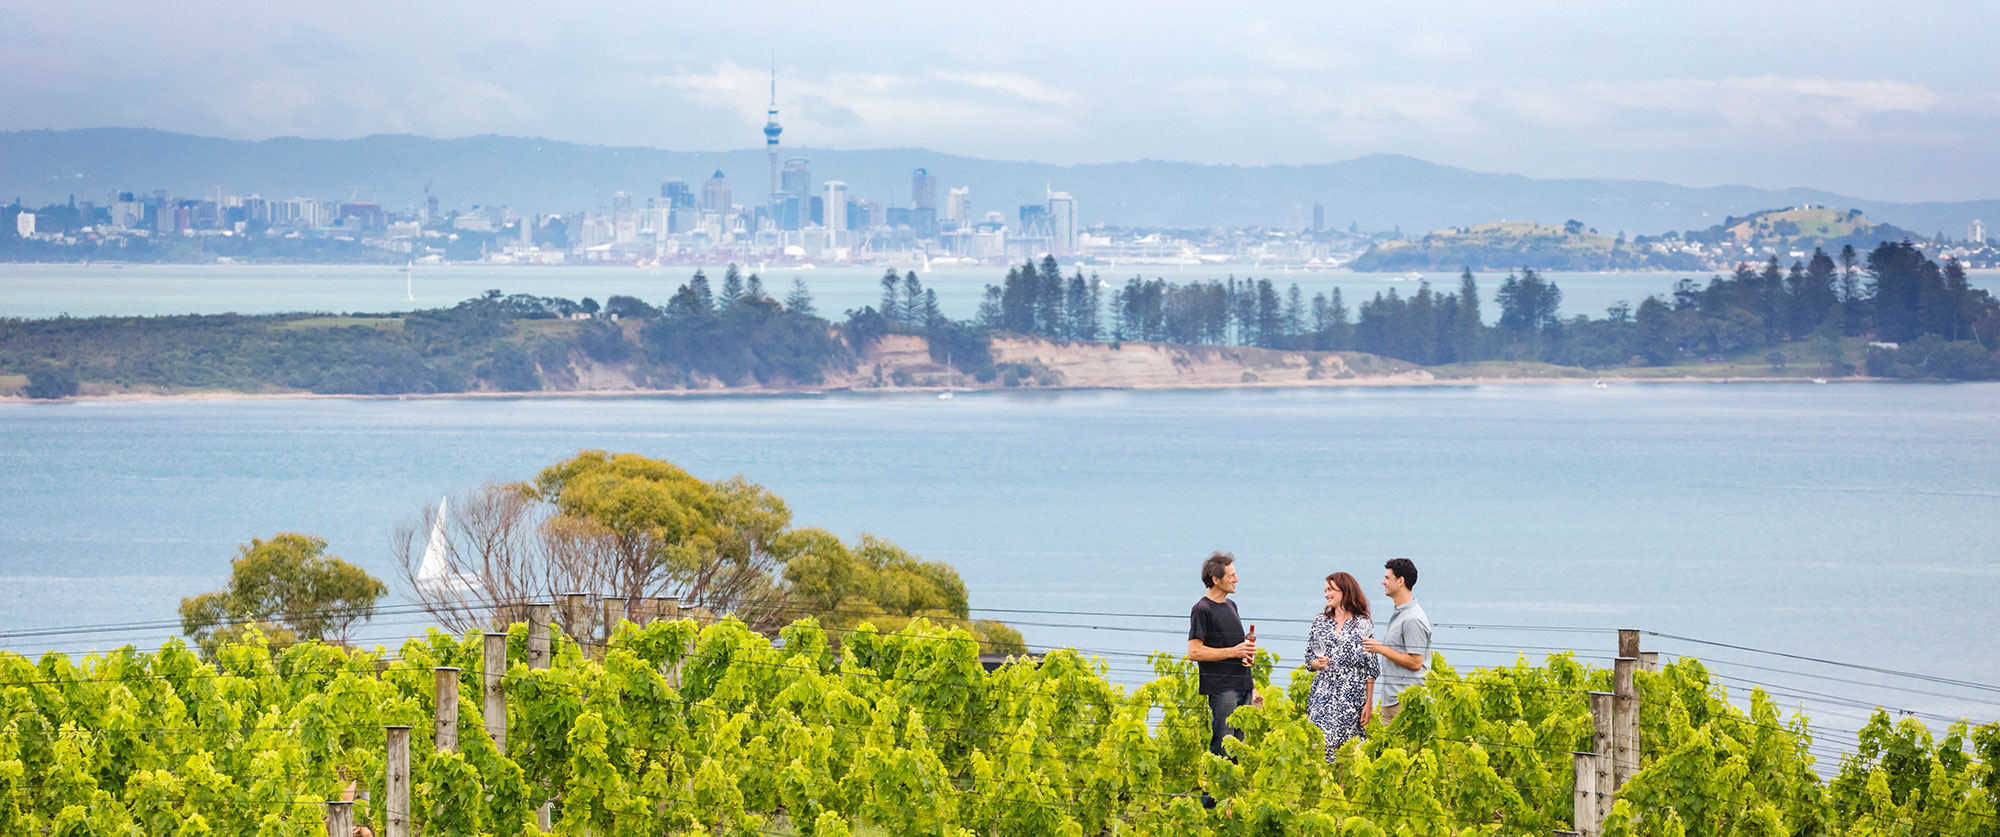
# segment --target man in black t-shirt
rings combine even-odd
[[[1238,706],[1256,702],[1250,664],[1256,649],[1254,636],[1247,636],[1234,603],[1227,599],[1238,587],[1233,555],[1217,551],[1202,564],[1201,575],[1208,592],[1192,607],[1187,656],[1197,662],[1199,673],[1199,693],[1207,696],[1211,713],[1212,732],[1210,751],[1226,758],[1222,745],[1223,736],[1233,733],[1240,739],[1241,733],[1226,722]]]

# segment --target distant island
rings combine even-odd
[[[1771,258],[1803,258],[1815,249],[1834,253],[1844,247],[1867,249],[1882,241],[1923,240],[1919,234],[1866,218],[1859,209],[1795,208],[1760,211],[1739,218],[1734,216],[1705,229],[1632,237],[1606,235],[1574,219],[1561,226],[1528,222],[1499,222],[1437,230],[1417,238],[1379,242],[1348,264],[1355,271],[1408,271],[1505,270],[1523,267],[1555,271],[1700,270]],[[1982,244],[1965,254],[1982,261],[1994,258]]]
[[[1282,290],[1268,279],[1187,282],[1133,279],[1114,289],[1081,271],[1066,276],[1053,258],[1016,267],[986,292],[975,319],[950,321],[915,273],[884,272],[880,305],[848,311],[839,323],[820,317],[802,279],[778,296],[732,265],[715,285],[700,270],[659,306],[627,295],[583,301],[490,292],[450,308],[385,315],[221,315],[0,320],[0,395],[34,398],[194,393],[384,395],[482,393],[783,391],[896,388],[1253,386],[1414,383],[1475,378],[1645,377],[1649,378],[1840,377],[2000,380],[2000,302],[1968,284],[1962,264],[1932,261],[1910,242],[1884,243],[1865,254],[1850,246],[1783,265],[1775,257],[1702,284],[1687,278],[1636,306],[1616,306],[1600,318],[1560,316],[1561,288],[1530,269],[1506,275],[1490,298],[1498,316],[1488,325],[1478,278],[1466,270],[1453,290],[1439,293],[1426,281],[1407,297],[1392,290],[1350,307],[1338,289],[1306,299],[1296,284]],[[1755,229],[1786,222],[1757,219]]]

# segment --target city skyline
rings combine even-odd
[[[0,92],[0,129],[138,126],[235,138],[363,136],[382,133],[542,136],[589,144],[687,149],[743,149],[776,105],[788,133],[836,149],[924,147],[988,159],[1085,163],[1154,159],[1245,165],[1318,163],[1391,152],[1473,169],[1535,176],[1651,179],[1687,185],[1805,186],[1899,200],[1962,200],[2000,196],[2000,170],[1983,162],[2000,124],[2000,95],[1964,62],[2000,24],[2000,8],[1942,3],[1836,10],[1798,1],[1747,6],[1705,2],[1678,6],[1672,14],[1584,12],[1559,4],[1388,9],[1273,6],[1251,14],[1183,5],[1147,15],[1138,7],[1061,8],[1066,26],[1042,26],[1048,14],[971,10],[961,15],[889,4],[906,49],[882,50],[869,21],[835,9],[763,7],[656,12],[584,3],[527,23],[449,3],[414,9],[397,26],[335,9],[280,8],[242,15],[230,2],[164,10],[131,4],[120,14],[44,5],[19,9],[0,39],[0,68],[17,81]],[[200,71],[156,72],[163,43],[180,66]],[[786,89],[765,96],[774,70]]]

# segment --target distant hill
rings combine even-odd
[[[1485,271],[1530,267],[1538,269],[1580,271],[1654,269],[1693,270],[1702,268],[1699,256],[1636,246],[1589,229],[1525,222],[1497,222],[1435,231],[1419,238],[1386,242],[1369,250],[1348,266],[1357,271],[1455,271],[1465,267]]]
[[[1721,224],[1688,236],[1692,240],[1707,243],[1731,242],[1751,248],[1769,247],[1782,252],[1805,251],[1820,248],[1832,253],[1848,244],[1865,253],[1883,240],[1915,239],[1923,235],[1920,231],[1904,229],[1868,218],[1860,209],[1784,209],[1759,212],[1740,218],[1728,218]]]
[[[1961,235],[1971,218],[2000,221],[2000,200],[1953,203],[1887,203],[1808,189],[1773,190],[1739,186],[1695,188],[1655,182],[1599,179],[1544,179],[1471,171],[1396,155],[1375,155],[1333,163],[1291,166],[1209,165],[1148,160],[1074,166],[976,159],[915,148],[847,151],[786,147],[783,156],[809,158],[815,180],[843,179],[853,195],[901,205],[909,200],[910,170],[923,166],[937,176],[939,187],[970,186],[974,213],[997,211],[1012,219],[1021,204],[1042,202],[1048,187],[1073,193],[1085,224],[1180,227],[1283,225],[1309,218],[1313,201],[1323,202],[1330,226],[1356,222],[1366,229],[1439,229],[1502,219],[1557,224],[1572,218],[1609,233],[1641,234],[1707,228],[1727,217],[1780,206],[1825,205],[1853,208],[1904,228]],[[697,183],[718,169],[730,176],[737,202],[756,202],[765,187],[767,161],[761,148],[716,152],[585,145],[544,139],[491,136],[444,139],[389,134],[349,140],[274,139],[250,142],[128,128],[0,132],[0,196],[39,205],[70,198],[102,201],[110,192],[164,190],[177,195],[225,193],[373,200],[395,208],[420,204],[427,186],[447,207],[485,204],[548,213],[603,207],[621,189],[640,199],[657,195],[661,181],[675,177]]]
[[[1524,267],[1546,270],[1697,270],[1776,256],[1788,263],[1818,247],[1833,255],[1847,244],[1864,253],[1883,241],[1920,238],[1916,232],[1873,220],[1857,209],[1794,208],[1758,211],[1739,218],[1733,215],[1705,229],[1684,231],[1666,240],[1641,235],[1631,240],[1604,235],[1573,221],[1561,226],[1528,222],[1497,222],[1441,229],[1416,238],[1382,242],[1348,264],[1357,271],[1404,271],[1509,270]]]

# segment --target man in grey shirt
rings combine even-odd
[[[1383,724],[1391,722],[1400,710],[1399,696],[1403,689],[1421,682],[1427,669],[1432,629],[1424,610],[1415,600],[1411,591],[1417,580],[1417,569],[1409,558],[1395,558],[1386,563],[1382,585],[1385,593],[1395,604],[1393,615],[1381,639],[1367,638],[1362,644],[1367,651],[1381,655],[1390,664],[1383,666],[1378,685],[1383,691],[1380,703]]]

